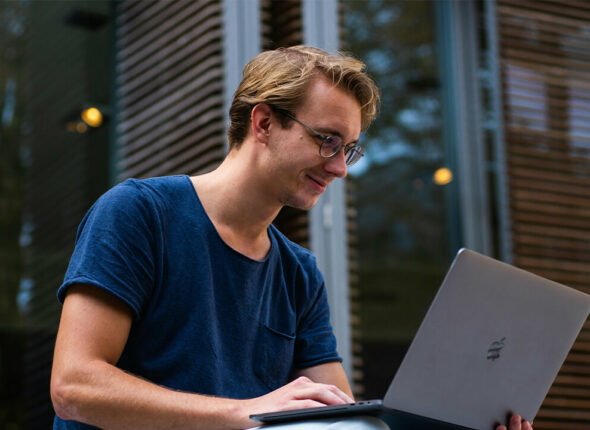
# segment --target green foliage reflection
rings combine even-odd
[[[434,184],[432,177],[435,170],[444,165],[444,149],[441,138],[441,115],[440,86],[435,48],[435,32],[432,1],[344,1],[345,49],[364,60],[382,91],[382,104],[379,117],[363,138],[367,154],[358,168],[351,169],[358,212],[359,271],[361,288],[361,315],[364,341],[407,342],[414,334],[440,282],[449,262],[444,188]]]

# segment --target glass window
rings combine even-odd
[[[60,312],[56,291],[62,280],[73,248],[77,225],[91,204],[109,186],[109,112],[111,96],[111,1],[36,1],[14,0],[0,3],[0,159],[0,429],[51,428],[54,415],[49,395],[49,380],[54,341]]]
[[[344,48],[365,61],[382,92],[382,103],[379,117],[362,139],[366,149],[366,156],[350,170],[357,212],[357,221],[360,339],[364,389],[363,398],[377,398],[382,397],[438,288],[452,258],[449,237],[448,205],[449,195],[448,184],[454,179],[447,166],[441,132],[442,126],[440,81],[437,63],[433,1],[401,1],[374,0],[368,1],[344,1]]]

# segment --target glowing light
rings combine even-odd
[[[103,116],[100,110],[95,107],[90,107],[81,112],[81,116],[82,120],[88,125],[92,127],[98,127],[102,124],[103,120]]]
[[[449,184],[453,179],[453,174],[451,170],[445,167],[441,167],[434,172],[433,177],[435,184],[442,186]]]
[[[76,131],[81,134],[82,134],[86,132],[88,128],[86,124],[83,122],[78,122],[76,125]]]

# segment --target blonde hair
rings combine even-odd
[[[324,76],[337,87],[352,94],[361,106],[361,126],[364,131],[376,117],[380,94],[374,82],[365,72],[365,63],[344,54],[332,55],[318,48],[301,45],[262,52],[254,58],[244,67],[242,80],[234,95],[233,101],[229,111],[230,121],[228,136],[230,148],[238,148],[246,137],[249,128],[251,109],[259,103],[265,103],[278,110],[294,113],[303,101],[309,84],[318,76]],[[284,127],[290,120],[283,116],[281,120]]]

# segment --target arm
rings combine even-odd
[[[170,390],[124,372],[115,366],[124,348],[132,322],[132,311],[119,300],[96,287],[77,285],[70,288],[64,303],[55,349],[51,383],[51,396],[57,415],[64,419],[79,421],[107,429],[158,428],[224,429],[249,427],[255,424],[247,418],[252,413],[343,403],[349,399],[334,386],[311,382],[308,378],[299,378],[286,386],[264,396],[246,400],[224,399]]]

